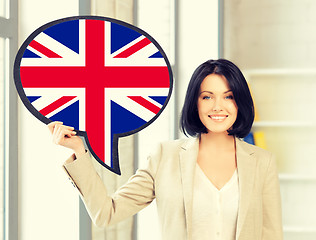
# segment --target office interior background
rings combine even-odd
[[[31,0],[0,0],[0,183],[0,239],[9,240],[36,240],[40,239],[97,240],[105,239],[114,240],[135,240],[160,239],[158,218],[155,207],[155,202],[135,216],[116,225],[104,229],[93,226],[76,191],[68,180],[61,166],[64,161],[72,152],[53,144],[47,127],[28,112],[18,97],[15,89],[12,70],[16,52],[26,38],[36,29],[46,23],[60,18],[79,15],[96,15],[116,18],[138,26],[156,39],[165,51],[172,66],[174,77],[174,89],[168,106],[155,122],[137,134],[120,140],[120,161],[122,176],[118,177],[97,164],[94,165],[111,193],[116,190],[138,167],[142,167],[146,161],[146,157],[158,142],[183,137],[179,129],[178,121],[187,85],[193,70],[201,63],[209,59],[226,58],[237,64],[245,74],[255,100],[257,115],[252,131],[254,136],[259,136],[260,145],[277,155],[282,198],[283,223],[285,240],[316,240],[316,149],[315,145],[316,121],[316,29],[316,2],[312,0],[240,0],[234,1],[222,0],[198,0],[194,1],[178,0],[57,0],[53,1]]]

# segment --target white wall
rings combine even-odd
[[[174,45],[172,36],[174,35],[173,27],[174,25],[174,13],[172,1],[166,0],[157,1],[151,0],[138,0],[138,13],[137,17],[138,27],[145,31],[155,39],[163,49],[171,63],[174,63]],[[173,95],[172,98],[165,109],[156,121],[138,133],[138,162],[139,167],[144,167],[146,164],[147,157],[157,144],[159,142],[168,140],[172,138],[173,116],[172,100],[175,99]],[[140,212],[137,217],[137,233],[138,237],[137,240],[157,239],[161,239],[158,217],[156,208],[156,204],[155,200],[152,204]]]
[[[179,88],[178,92],[179,94],[178,98],[179,110],[182,108],[187,86],[193,72],[200,64],[210,59],[218,59],[218,53],[218,4],[218,0],[198,0],[196,1],[179,1],[179,49],[178,47],[179,53],[177,62],[179,75],[178,76],[177,83]]]
[[[50,134],[46,125],[41,122],[28,112],[20,100],[19,103],[19,210],[19,240],[54,240],[58,239],[79,240],[79,199],[77,193],[69,182],[61,167],[64,160],[70,155],[69,151],[57,146],[52,143]],[[78,0],[56,0],[52,1],[32,0],[20,0],[19,4],[19,39],[20,45],[35,29],[48,22],[64,17],[78,15],[78,11],[79,7]]]

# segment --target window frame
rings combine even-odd
[[[7,39],[6,42],[8,46],[8,51],[5,60],[5,76],[4,81],[6,91],[5,106],[3,110],[5,115],[4,124],[4,128],[5,130],[2,137],[5,139],[3,152],[4,154],[4,214],[3,239],[10,240],[18,239],[18,162],[18,122],[17,117],[18,113],[17,98],[13,77],[13,68],[15,56],[18,48],[18,0],[6,0],[5,4],[7,5],[8,9],[7,13],[5,17],[0,17],[0,37]]]

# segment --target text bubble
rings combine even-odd
[[[168,59],[159,44],[148,34],[135,26],[114,19],[94,16],[78,16],[56,20],[44,25],[33,32],[22,45],[17,54],[14,67],[14,77],[17,90],[20,97],[27,109],[37,118],[45,124],[55,121],[61,121],[66,125],[73,126],[79,135],[84,137],[90,152],[100,164],[115,173],[120,174],[118,151],[118,138],[138,132],[153,122],[161,113],[165,107],[171,95],[173,82],[172,71]]]

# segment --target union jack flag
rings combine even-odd
[[[38,118],[47,124],[51,121],[61,121],[67,125],[74,126],[79,135],[85,136],[86,142],[92,154],[103,166],[120,175],[118,159],[118,138],[137,132],[148,125],[157,118],[169,100],[172,87],[172,74],[168,61],[159,45],[146,33],[130,25],[113,19],[93,17],[89,16],[64,19],[46,25],[33,33],[22,46],[17,56],[15,64],[15,81],[20,96],[27,108]]]

